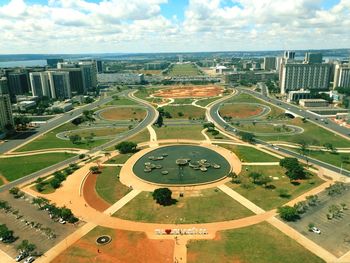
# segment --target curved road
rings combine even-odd
[[[131,99],[137,102],[146,108],[147,114],[143,121],[138,124],[135,128],[122,134],[114,139],[104,144],[92,149],[85,154],[90,155],[109,147],[114,145],[135,135],[143,130],[149,125],[154,123],[158,117],[158,111],[152,106],[147,102],[133,96],[134,90],[130,90],[119,93],[127,95]],[[79,160],[79,156],[75,156],[66,160],[31,174],[9,183],[0,187],[0,192],[6,191],[15,186],[36,178],[63,168],[71,163],[73,163]],[[91,107],[85,107],[74,112],[74,114],[66,116],[67,114],[61,117],[59,122],[55,121],[55,127],[60,125],[64,122],[77,117],[81,114],[83,110],[96,108],[98,106],[109,102],[113,100],[112,98],[106,98],[89,105],[87,105]],[[47,128],[46,131],[40,131],[40,135],[53,128],[51,124],[50,126],[52,128]]]
[[[212,122],[220,129],[234,136],[237,136],[237,130],[232,127],[228,125],[226,121],[222,119],[218,112],[221,104],[230,99],[234,96],[238,95],[242,92],[250,94],[260,99],[265,96],[253,91],[248,91],[244,89],[239,89],[235,94],[225,97],[212,103],[208,108],[206,113],[208,120]],[[266,147],[273,151],[279,152],[283,155],[288,155],[305,161],[311,164],[313,164],[343,175],[350,177],[350,172],[346,170],[330,164],[308,157],[284,148],[274,146],[274,145],[270,144],[256,138],[256,142]],[[297,114],[304,117],[309,115]],[[346,128],[340,127],[342,131]],[[265,101],[270,99],[265,97]],[[276,103],[274,98],[273,101],[272,103]],[[291,107],[288,103],[288,107]],[[331,127],[326,127],[329,129]]]

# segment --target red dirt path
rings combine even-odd
[[[90,206],[101,212],[102,212],[107,209],[107,208],[111,206],[105,201],[101,198],[98,195],[95,189],[97,178],[98,175],[90,174],[89,174],[83,186],[83,194],[84,198],[89,206]]]
[[[200,98],[213,97],[218,96],[223,93],[223,89],[219,87],[215,86],[175,86],[173,87],[168,89],[164,89],[160,90],[153,94],[155,97],[174,98]]]
[[[112,242],[103,246],[96,245],[93,238],[84,237],[77,242],[53,261],[55,263],[86,263],[90,262],[109,263],[159,263],[173,263],[174,240],[149,240],[144,233],[119,230],[114,230]]]

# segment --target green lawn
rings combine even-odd
[[[214,263],[218,262],[223,263],[241,262],[248,263],[298,263],[302,262],[309,263],[320,263],[324,261],[278,230],[269,224],[265,222],[259,224],[243,228],[232,230],[222,231],[218,233],[218,237],[214,240],[202,240],[190,241],[188,245],[188,263]]]
[[[280,134],[282,134],[279,136],[283,136],[283,133],[287,133],[292,131],[292,129],[287,126],[280,125],[276,126],[272,125],[274,124],[258,123],[254,124],[250,123],[240,123],[239,127],[236,125],[232,125],[235,127],[239,130],[241,131],[248,132],[256,134],[263,133],[273,134],[276,133],[275,137]],[[266,136],[260,136],[262,139]],[[292,135],[288,135],[291,136],[295,136],[293,133]]]
[[[279,162],[278,158],[261,151],[258,150],[252,147],[237,145],[223,144],[219,144],[219,146],[227,149],[235,153],[242,162]]]
[[[241,184],[234,184],[230,182],[227,185],[251,201],[265,210],[269,210],[275,208],[284,204],[300,195],[305,192],[325,182],[318,177],[319,176],[314,175],[309,179],[301,181],[299,185],[294,185],[290,183],[289,178],[285,176],[285,170],[279,166],[243,166],[241,174],[239,176],[242,182]],[[257,185],[253,184],[248,176],[252,172],[259,172],[265,175],[274,177],[278,177],[278,180],[273,180],[270,184],[275,186],[275,189],[267,189],[262,186]],[[290,195],[290,198],[285,198],[279,197],[279,189],[287,189]],[[245,169],[248,168],[248,171]]]
[[[0,159],[0,173],[9,181],[13,181],[20,178],[40,170],[60,162],[72,157],[76,155],[73,154],[63,153],[46,153],[48,154],[32,155],[33,156],[18,157],[4,158]]]
[[[304,124],[300,118],[296,118],[285,123],[291,124],[302,127],[305,131],[301,134],[298,134],[290,136],[278,135],[280,136],[270,136],[268,137],[264,136],[259,138],[268,141],[283,141],[297,143],[304,141],[310,144],[310,145],[321,146],[326,143],[331,143],[335,147],[350,147],[350,141],[340,136],[314,124],[308,121]]]
[[[205,109],[204,109],[190,105],[172,106],[169,106],[171,105],[163,107],[163,108],[165,112],[169,112],[171,115],[173,120],[174,119],[187,119],[185,120],[192,119],[204,119],[205,117]]]
[[[172,104],[190,104],[192,103],[194,99],[188,98],[176,98]]]
[[[109,140],[96,140],[89,144],[83,141],[79,144],[74,144],[68,140],[63,140],[56,137],[56,134],[65,131],[76,130],[78,127],[70,123],[67,123],[37,138],[33,141],[16,150],[17,152],[21,152],[37,150],[55,148],[73,148],[90,149],[106,143]]]
[[[106,104],[107,105],[135,105],[139,104],[135,101],[129,99],[123,96],[121,96],[117,99],[112,99],[114,100]]]
[[[199,140],[203,140],[205,139],[201,132],[204,128],[200,125],[197,125],[193,124],[195,125],[174,126],[164,126],[160,128],[156,127],[154,127],[155,130],[157,134],[158,140],[165,139],[188,139]]]
[[[222,97],[212,97],[214,98],[202,99],[204,100],[199,100],[196,104],[204,107],[208,105],[208,104],[217,100],[221,98]]]
[[[201,75],[201,73],[197,67],[193,64],[192,63],[190,64],[173,64],[170,69],[167,75],[172,76],[192,76]]]
[[[147,87],[138,89],[138,90],[135,94],[135,96],[141,99],[149,101],[153,102],[154,98],[148,98],[148,97],[156,92],[162,88],[163,87],[159,87],[155,86],[156,87]]]
[[[130,189],[126,186],[121,183],[120,182],[118,176],[120,171],[120,167],[104,167],[101,173],[98,175],[95,188],[99,196],[103,199],[110,204],[114,204],[116,202],[128,193]]]
[[[241,218],[252,215],[252,212],[224,193],[217,189],[200,190],[195,196],[191,197],[186,194],[183,198],[177,197],[178,203],[174,205],[165,207],[156,204],[152,197],[152,193],[147,192],[143,192],[115,213],[114,216],[125,219],[144,222],[171,223],[177,223],[181,224],[190,223],[202,223],[229,220]]]
[[[133,155],[131,154],[118,154],[118,155],[112,158],[111,158],[106,162],[104,163],[109,164],[123,164]]]

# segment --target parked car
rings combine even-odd
[[[66,221],[64,219],[60,218],[59,221],[60,224],[66,224]]]
[[[28,255],[28,253],[24,251],[22,252],[20,252],[20,254],[16,256],[15,261],[18,262],[27,257]]]
[[[31,263],[36,260],[35,259],[35,258],[31,256],[27,258],[24,262],[25,263]]]
[[[311,231],[317,234],[321,234],[320,228],[319,230],[317,227],[313,227],[312,226]]]

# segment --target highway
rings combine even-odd
[[[142,105],[146,108],[147,112],[145,119],[141,122],[133,129],[124,133],[118,137],[102,145],[92,149],[85,154],[91,155],[106,148],[110,147],[135,135],[144,129],[149,125],[154,123],[158,117],[158,111],[153,107],[149,104],[139,99],[132,96],[130,94],[136,90],[129,90],[121,92],[117,95],[125,94],[132,100],[136,101]],[[0,187],[0,192],[6,191],[15,186],[45,175],[45,174],[52,173],[65,167],[71,163],[73,163],[79,160],[79,156],[75,156],[66,160],[31,174],[9,183]],[[78,110],[71,115],[65,115],[61,117],[59,122],[54,121],[56,126],[49,125],[50,127],[54,127],[58,126],[67,121],[80,115],[82,111],[88,109],[92,109],[100,105],[107,103],[113,99],[111,98],[106,98],[92,104],[87,105],[91,107],[80,109]],[[51,129],[53,128],[46,128],[46,131]],[[45,132],[42,129],[41,134]]]
[[[311,158],[281,147],[277,147],[271,144],[269,144],[261,140],[257,139],[256,140],[257,143],[263,145],[271,150],[279,153],[283,155],[289,155],[302,160],[306,161],[310,164],[313,164],[330,170],[341,174],[346,176],[350,176],[350,172],[346,170],[330,164],[322,162],[318,160]],[[237,136],[237,132],[235,128],[234,128],[221,118],[218,112],[221,104],[228,100],[229,100],[233,97],[231,95],[230,97],[224,98],[213,103],[209,108],[207,112],[207,116],[209,120],[213,122],[216,126],[228,133],[234,136]],[[238,88],[236,94],[236,96],[242,92],[248,93],[254,96],[260,98],[264,96],[256,92],[247,92],[247,90]],[[281,102],[278,100],[273,100],[269,98],[265,98],[271,103],[275,101]],[[291,105],[285,104],[289,107]],[[301,113],[297,115],[302,116]],[[259,94],[261,96],[255,96]]]

